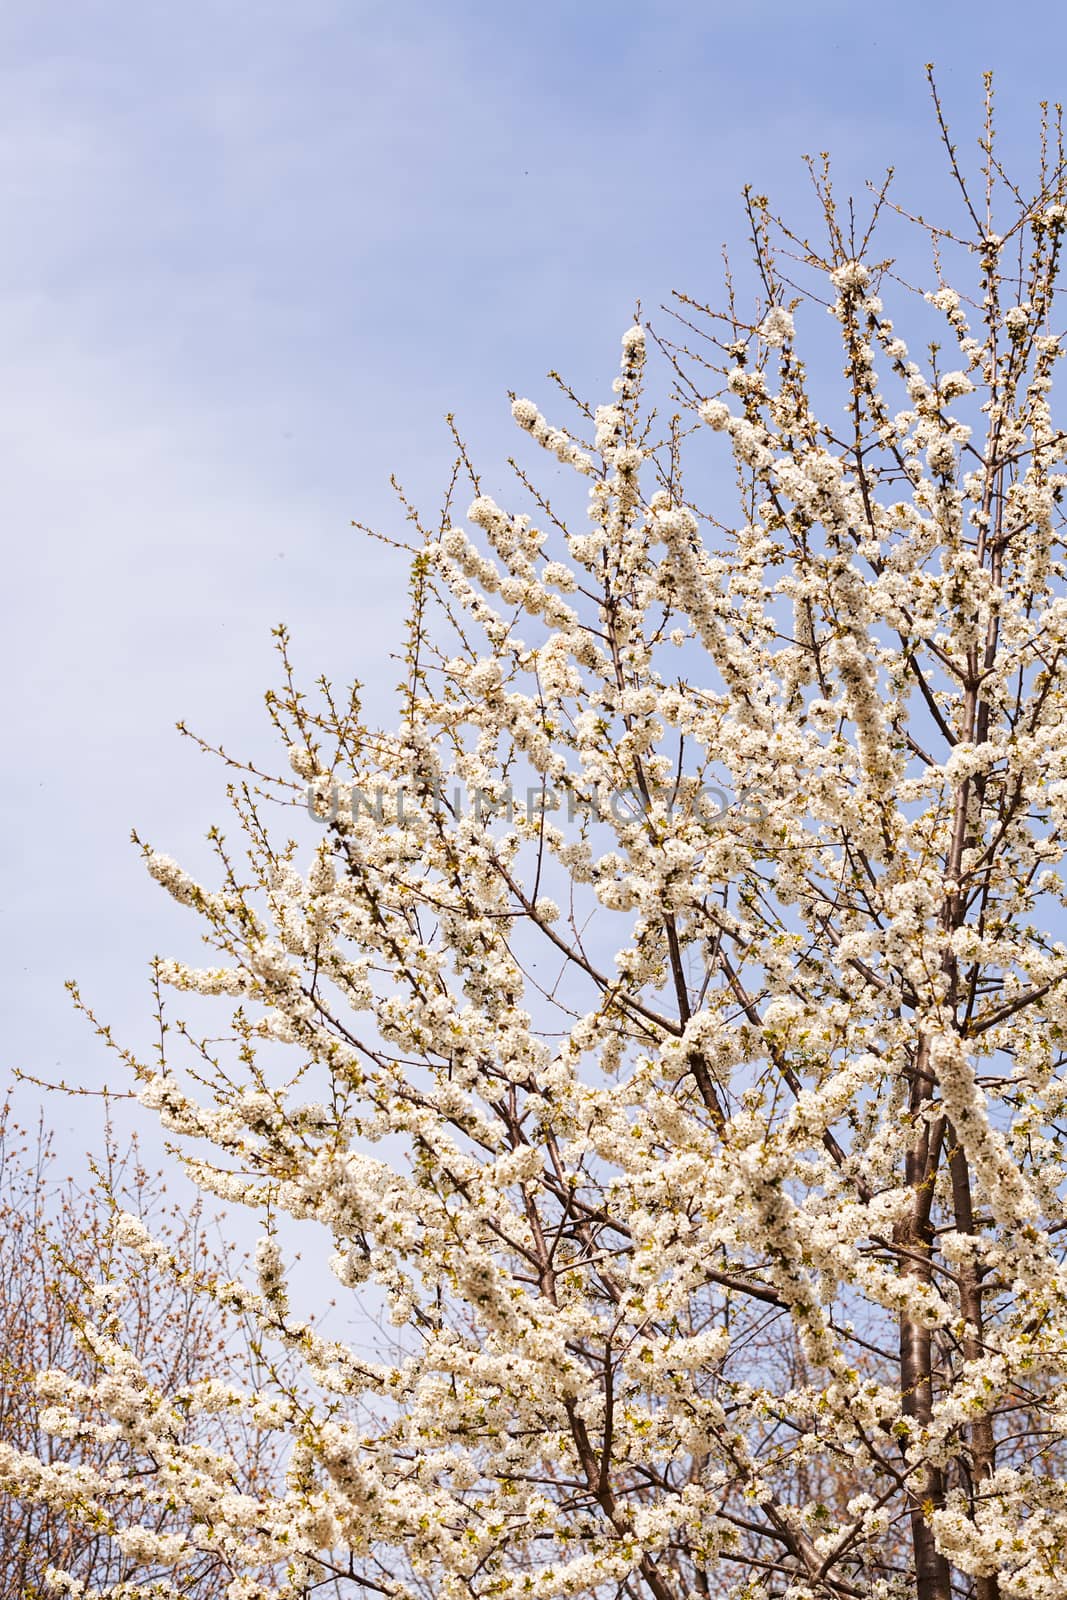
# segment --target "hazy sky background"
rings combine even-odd
[[[402,614],[404,569],[349,529],[353,517],[399,533],[388,472],[429,508],[437,504],[451,457],[443,413],[455,410],[480,464],[493,470],[513,445],[506,390],[548,400],[547,368],[558,367],[592,400],[607,399],[619,342],[639,296],[652,312],[674,287],[716,296],[720,242],[741,240],[739,190],[750,179],[788,207],[806,186],[801,151],[835,151],[841,192],[895,163],[902,193],[920,205],[945,192],[921,66],[934,59],[963,151],[973,150],[984,66],[997,68],[1005,155],[1032,154],[1036,103],[1062,90],[1067,27],[1058,4],[1012,12],[986,4],[603,4],[294,0],[289,5],[16,0],[0,9],[0,344],[0,492],[5,543],[4,962],[3,1077],[16,1068],[95,1086],[121,1078],[61,987],[72,975],[122,1039],[148,1036],[147,962],[155,950],[197,957],[196,928],[144,874],[129,829],[196,867],[208,825],[225,819],[224,774],[172,731],[178,717],[237,751],[268,752],[261,693],[273,680],[270,626],[287,619],[304,672],[365,677],[379,706],[399,671],[388,658]],[[53,1102],[48,1109],[71,1152],[94,1139],[92,1107]]]

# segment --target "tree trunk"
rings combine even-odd
[[[907,1151],[905,1176],[914,1196],[911,1214],[896,1226],[895,1240],[901,1248],[899,1260],[902,1277],[924,1283],[931,1282],[930,1253],[932,1239],[930,1221],[934,1182],[944,1135],[943,1120],[932,1126],[923,1119],[919,1136]],[[950,1570],[946,1559],[937,1551],[926,1514],[944,1503],[944,1477],[939,1468],[925,1467],[914,1490],[910,1515],[916,1579],[916,1600],[951,1600]],[[932,1415],[932,1343],[930,1331],[905,1312],[900,1321],[900,1382],[903,1414],[921,1428],[929,1425]],[[913,1112],[919,1112],[928,1099],[929,1044],[925,1035],[920,1038],[914,1066],[911,1100]]]

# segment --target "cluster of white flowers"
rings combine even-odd
[[[870,269],[859,260],[848,260],[832,270],[829,275],[834,286],[842,292],[852,294],[862,292],[870,282]]]
[[[527,399],[516,399],[512,406],[512,414],[516,422],[544,448],[554,454],[561,463],[570,465],[582,472],[592,471],[592,463],[588,454],[581,449],[570,436],[561,430],[551,427],[533,402]]]
[[[781,347],[793,339],[795,332],[793,317],[783,306],[773,306],[759,326],[760,337],[771,347]]]

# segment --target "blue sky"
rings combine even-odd
[[[223,775],[172,731],[178,716],[236,750],[267,753],[261,694],[271,681],[270,626],[287,619],[309,681],[320,670],[368,679],[378,700],[397,674],[388,657],[402,613],[403,570],[350,531],[351,518],[398,531],[388,472],[428,506],[437,503],[451,457],[443,413],[455,411],[480,464],[493,468],[513,445],[506,390],[547,398],[546,369],[557,367],[590,398],[604,398],[636,299],[653,309],[676,287],[715,297],[721,241],[740,241],[740,186],[749,179],[788,207],[807,185],[799,153],[832,149],[842,192],[893,163],[919,205],[944,192],[922,69],[933,58],[964,150],[977,124],[982,68],[996,67],[1005,153],[1032,156],[1035,104],[1060,90],[1067,29],[1058,6],[1038,4],[1016,28],[1004,7],[955,3],[859,8],[850,4],[481,4],[300,0],[300,4],[35,0],[0,12],[0,347],[0,493],[5,543],[4,962],[9,977],[0,1076],[19,1068],[97,1087],[115,1072],[62,991],[70,975],[124,1039],[147,1036],[147,962],[154,951],[195,954],[195,929],[146,877],[128,839],[131,826],[195,868],[208,825],[224,818]],[[92,1136],[84,1105],[50,1107],[71,1148]]]

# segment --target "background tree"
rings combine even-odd
[[[358,697],[297,691],[283,633],[284,687],[268,699],[296,780],[233,767],[242,857],[217,834],[218,880],[207,887],[149,848],[150,872],[201,918],[211,964],[161,963],[159,977],[177,990],[232,1002],[228,1039],[186,1028],[161,1065],[142,1065],[142,1099],[187,1148],[186,1167],[203,1189],[264,1216],[256,1289],[217,1288],[305,1363],[306,1385],[244,1409],[288,1441],[285,1491],[235,1496],[227,1458],[189,1440],[193,1388],[140,1405],[109,1382],[63,1397],[90,1437],[133,1436],[155,1474],[130,1483],[51,1470],[33,1491],[128,1524],[163,1504],[186,1508],[185,1542],[128,1531],[127,1549],[170,1564],[173,1594],[205,1551],[241,1567],[230,1600],[338,1592],[544,1600],[551,1596],[1058,1597],[1067,1560],[1064,978],[1062,858],[1067,817],[1067,595],[1060,503],[1064,438],[1050,410],[1066,191],[1058,124],[1043,120],[1037,184],[1024,191],[1000,169],[989,93],[975,188],[941,124],[960,220],[936,227],[896,206],[887,179],[864,208],[836,205],[827,165],[811,164],[823,235],[815,244],[749,193],[756,304],[730,279],[724,312],[682,297],[657,346],[674,386],[665,412],[645,398],[646,326],[627,331],[613,399],[558,429],[526,398],[512,404],[519,427],[566,470],[544,485],[522,463],[506,509],[486,491],[462,446],[442,515],[412,545],[412,601],[396,726],[369,728]],[[279,1222],[314,1220],[333,1240],[332,1271],[357,1301],[388,1301],[401,1350],[320,1335],[290,1306]],[[923,290],[910,287],[885,235],[908,222],[931,251]],[[295,815],[296,841],[266,825],[270,797],[301,807],[306,784],[321,824]],[[452,502],[465,475],[476,496],[460,528]],[[739,512],[724,513],[726,463],[737,476]]]
[[[35,1383],[38,1372],[63,1372],[64,1383],[90,1390],[102,1374],[88,1325],[114,1318],[110,1331],[157,1386],[176,1386],[230,1375],[235,1366],[248,1368],[239,1328],[226,1325],[210,1299],[197,1291],[197,1281],[232,1273],[237,1263],[206,1221],[199,1201],[188,1210],[167,1200],[161,1174],[143,1165],[136,1142],[121,1154],[110,1127],[87,1188],[59,1175],[53,1136],[40,1123],[32,1134],[18,1123],[10,1099],[0,1104],[0,1434],[8,1450],[32,1453],[43,1464],[78,1464],[83,1458],[84,1441],[61,1424],[52,1434]],[[34,1499],[32,1481],[0,1494],[0,1597],[4,1600],[34,1600],[49,1593],[48,1569],[64,1569],[93,1589],[112,1588],[145,1569],[110,1536],[107,1520],[87,1516],[76,1501],[67,1507]],[[212,1429],[215,1446],[227,1444],[235,1457],[235,1484],[248,1489],[268,1480],[276,1464],[267,1438],[237,1420]],[[182,1263],[181,1273],[165,1273],[136,1255],[123,1257],[114,1226],[120,1207],[152,1230],[159,1249]],[[223,1595],[230,1576],[216,1557],[211,1554],[190,1565],[182,1592],[206,1600]],[[95,1440],[93,1468],[125,1475],[133,1464],[124,1439]],[[146,1503],[142,1512],[156,1533],[174,1535],[188,1520],[180,1508]],[[129,1483],[131,1504],[137,1504],[136,1483]]]

